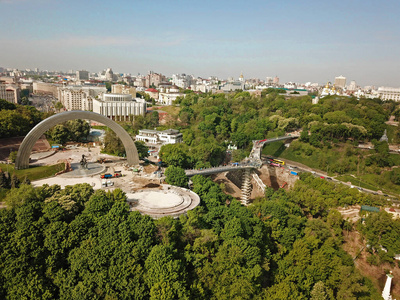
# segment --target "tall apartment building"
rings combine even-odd
[[[101,97],[103,93],[106,93],[107,89],[104,87],[73,86],[75,87],[58,87],[58,99],[64,106],[67,111],[74,110],[89,110],[89,111],[93,110],[93,99],[97,97]]]
[[[64,105],[65,109],[69,111],[74,110],[91,110],[90,107],[89,100],[87,95],[83,90],[67,89],[60,89],[59,92],[59,98],[60,102]]]
[[[111,68],[108,68],[105,73],[105,77],[107,81],[113,81],[114,79],[114,74]]]
[[[346,85],[346,77],[345,77],[341,75],[337,77],[335,77],[335,83],[334,83],[336,87],[344,88]]]
[[[146,77],[146,85],[144,85],[148,88],[153,85],[156,87],[158,87],[160,83],[166,80],[165,76],[161,74],[155,73],[152,71],[150,71],[148,75]]]
[[[8,84],[4,81],[0,81],[0,99],[6,100],[7,101],[11,103],[18,104],[20,101],[20,92],[21,92],[20,88],[16,85],[12,84]]]
[[[84,70],[80,70],[82,71],[76,71],[76,79],[79,80],[89,80],[89,72]]]
[[[145,87],[146,85],[146,77],[145,77],[141,75],[137,77],[136,78],[134,82],[134,86],[137,87]]]
[[[6,89],[6,100],[9,102],[16,104],[20,103],[20,94],[21,90],[18,86],[14,85],[8,85]]]
[[[357,88],[356,81],[352,80],[348,86],[347,89],[349,91],[353,91],[357,90]]]
[[[5,81],[0,81],[0,99],[1,99],[5,100],[6,98],[6,86]]]

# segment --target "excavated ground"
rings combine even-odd
[[[291,174],[290,175],[290,171],[283,168],[279,168],[266,165],[263,165],[262,168],[256,171],[258,175],[263,182],[266,186],[271,187],[276,190],[283,187],[283,188],[288,189],[292,187],[298,178],[299,177]],[[237,185],[229,179],[227,175],[228,172],[215,175],[212,177],[214,181],[220,184],[224,184],[224,192],[238,199],[242,198],[241,197],[241,180],[236,180]],[[252,187],[252,192],[250,196],[250,200],[254,200],[258,197],[263,197],[264,193],[258,186],[254,179],[252,177],[251,181]],[[237,173],[235,175],[239,178],[241,174]],[[235,172],[242,172],[240,171],[232,171]]]

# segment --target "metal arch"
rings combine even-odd
[[[29,158],[33,147],[37,140],[49,129],[58,124],[69,120],[80,119],[88,119],[97,121],[107,126],[116,133],[116,134],[121,140],[125,148],[128,165],[139,165],[139,160],[138,153],[134,142],[130,135],[118,124],[112,120],[102,115],[88,111],[68,111],[62,113],[56,114],[40,122],[26,135],[19,148],[15,164],[15,169],[25,169],[29,167]]]

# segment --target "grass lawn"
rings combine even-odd
[[[179,113],[180,109],[180,107],[174,106],[162,106],[159,110],[165,111],[166,112],[170,115],[174,117],[177,117]]]
[[[43,178],[49,177],[62,170],[66,167],[64,163],[60,163],[50,166],[46,166],[30,167],[27,169],[19,170],[15,170],[13,165],[1,164],[0,163],[0,168],[4,171],[8,170],[10,174],[11,174],[15,173],[20,180],[22,181],[24,180],[26,176],[31,181],[37,180]]]
[[[310,153],[310,155],[306,155],[306,153],[299,151],[293,151],[293,147],[286,148],[283,141],[279,141],[264,145],[263,149],[262,154],[269,155],[286,159],[301,163],[315,169],[319,169],[323,171],[321,167],[321,161],[326,160],[336,161],[340,158],[341,154],[335,151],[329,151],[328,155],[324,152],[324,158],[321,157],[321,150],[317,149],[316,151]]]
[[[336,179],[337,179],[344,182],[351,182],[352,185],[359,186],[363,188],[364,188],[376,191],[379,189],[375,186],[365,182],[364,179],[362,179],[358,178],[348,175],[340,175],[342,176],[337,176]]]
[[[109,127],[105,126],[101,126],[97,125],[99,126],[91,126],[92,129],[105,130]]]
[[[391,143],[398,143],[399,141],[397,137],[396,136],[397,126],[387,125],[387,136],[390,144]]]

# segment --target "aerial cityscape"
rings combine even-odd
[[[400,45],[400,3],[395,1],[284,2],[190,1],[100,1],[0,0],[0,201],[0,299],[380,299],[389,300],[400,299],[400,62],[397,49]]]

